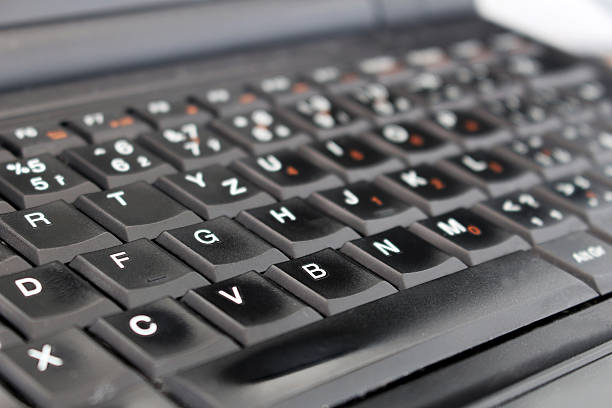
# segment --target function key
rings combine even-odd
[[[155,133],[147,134],[141,138],[140,142],[162,158],[180,170],[186,171],[213,164],[228,164],[232,161],[246,155],[236,146],[204,126],[199,126],[194,123],[187,123],[177,128],[168,128]]]
[[[72,326],[84,326],[93,323],[98,317],[119,311],[118,307],[98,293],[93,287],[66,267],[58,262],[48,264],[24,271],[0,277],[0,302],[2,315],[29,338],[39,337]]]
[[[269,106],[266,101],[258,97],[256,93],[249,91],[237,86],[223,86],[225,87],[209,88],[198,92],[193,95],[194,101],[213,111],[218,116],[223,117],[247,112],[256,109],[265,109]]]
[[[315,193],[310,197],[309,202],[331,216],[340,220],[364,235],[369,235],[396,226],[406,226],[417,220],[426,217],[418,208],[407,205],[393,196],[372,183],[359,182],[344,187],[340,187]]]
[[[157,129],[176,128],[188,123],[193,123],[197,125],[202,125],[208,122],[212,118],[211,114],[203,110],[197,105],[188,101],[183,98],[178,98],[174,99],[152,99],[133,106],[131,110],[136,115],[148,122]]]
[[[341,134],[352,134],[361,132],[369,127],[368,122],[358,117],[342,107],[333,99],[320,94],[316,94],[287,106],[280,112],[290,120],[294,120],[299,125],[319,139],[326,139],[337,136]]]
[[[253,154],[262,154],[267,153],[284,148],[291,148],[308,142],[311,140],[309,136],[295,128],[295,127],[276,115],[276,113],[265,109],[258,109],[247,113],[236,115],[228,118],[215,120],[213,126],[227,136]]]
[[[21,161],[11,161],[0,165],[0,192],[19,208],[28,208],[61,199],[68,202],[72,202],[80,195],[92,192],[99,191],[98,187],[49,154],[43,154],[39,156]]]
[[[155,181],[158,177],[177,172],[171,166],[138,145],[125,139],[119,140],[92,146],[87,146],[68,150],[64,152],[62,158],[101,187],[108,189],[131,183],[140,180],[151,182]]]
[[[382,173],[399,169],[403,167],[402,163],[398,158],[390,157],[363,141],[360,137],[354,136],[343,136],[324,142],[320,142],[302,147],[301,150],[316,164],[340,175],[341,177],[349,182],[353,182],[371,179]]]
[[[278,335],[321,319],[320,315],[255,272],[251,272],[205,287],[190,291],[183,299],[189,306],[231,335],[243,345],[250,345]]]
[[[120,241],[71,205],[59,200],[37,207],[0,215],[0,237],[34,264],[38,265],[56,260],[63,262],[68,262],[78,254],[108,247],[119,245]]]
[[[365,139],[377,148],[390,155],[400,157],[412,165],[416,165],[426,162],[433,162],[445,157],[454,155],[460,153],[460,148],[455,144],[450,142],[437,134],[435,128],[425,121],[422,121],[417,123],[405,122],[394,124],[389,124],[382,127],[373,132],[366,132],[363,136]]]
[[[412,233],[401,227],[397,227],[378,234],[348,242],[342,248],[342,252],[346,254],[401,289],[406,289],[447,275],[463,269],[467,266],[453,256],[448,255]]]
[[[413,77],[409,83],[404,86],[408,95],[415,95],[423,101],[429,106],[434,106],[437,108],[448,108],[455,107],[470,106],[474,103],[473,99],[460,84],[453,80],[448,76],[444,76],[430,72],[422,72]]]
[[[601,122],[595,122],[593,123],[583,123],[566,125],[560,130],[549,135],[552,138],[572,150],[589,156],[599,163],[607,163],[612,162],[612,125]]]
[[[350,68],[330,65],[315,68],[304,74],[304,78],[313,83],[317,86],[333,92],[342,92],[364,83],[365,79]]]
[[[450,69],[454,63],[445,50],[439,47],[429,47],[408,52],[405,57],[406,62],[409,66],[428,71],[442,71]]]
[[[202,321],[199,317],[171,299],[163,299],[156,302],[99,320],[89,329],[101,338],[149,377],[154,380],[183,368],[206,362],[239,349],[237,345]]]
[[[48,124],[25,125],[4,131],[0,131],[0,137],[6,146],[13,152],[21,157],[30,157],[44,153],[57,154],[68,148],[81,146],[85,145],[85,141],[70,129],[62,127],[54,123],[46,123]]]
[[[249,88],[260,95],[271,100],[276,103],[281,104],[289,103],[302,98],[313,95],[317,92],[310,83],[298,79],[292,76],[281,74],[269,76],[255,81],[250,84]]]
[[[81,135],[90,143],[102,143],[122,138],[134,139],[139,136],[151,131],[151,127],[131,114],[119,109],[110,109],[108,110],[88,112],[68,119],[67,126],[73,129]]]
[[[575,154],[550,138],[543,138],[539,136],[532,136],[526,139],[516,140],[496,150],[496,151],[505,156],[510,160],[526,167],[538,173],[545,179],[550,180],[573,174],[579,173],[589,167],[589,163],[585,157]]]
[[[210,219],[222,216],[234,217],[242,210],[257,207],[275,202],[273,197],[239,175],[220,165],[214,165],[200,170],[184,173],[175,174],[162,177],[156,182],[156,186],[173,198],[190,209],[203,218]]]
[[[522,88],[522,84],[513,80],[513,78],[498,67],[498,65],[490,62],[484,62],[470,63],[458,66],[455,70],[447,74],[449,81],[471,91],[475,90],[480,95],[486,99],[496,98],[505,95],[518,93]]]
[[[470,150],[481,148],[487,148],[497,144],[512,140],[512,133],[492,117],[484,112],[457,110],[443,110],[435,113],[432,118],[435,124],[445,131],[445,135]]]
[[[529,244],[520,237],[499,228],[489,221],[473,212],[465,209],[458,209],[446,214],[420,221],[412,225],[411,230],[429,242],[445,251],[455,255],[466,264],[472,266],[521,250],[529,249]]]
[[[309,160],[297,152],[287,150],[283,150],[275,153],[241,160],[234,163],[234,169],[277,198],[286,199],[293,197],[306,197],[314,191],[340,186],[342,182],[337,176],[329,173],[316,166]]]
[[[475,63],[480,63],[488,61],[493,58],[491,51],[482,41],[475,39],[470,39],[457,42],[449,46],[449,55],[455,59],[462,62]]]
[[[359,237],[352,229],[324,215],[300,199],[294,198],[279,203],[244,211],[238,215],[237,220],[244,225],[262,237],[293,258],[306,255],[328,247],[338,248],[347,241]]]
[[[438,215],[460,207],[468,208],[477,202],[486,199],[485,194],[472,185],[461,181],[431,165],[423,164],[419,166],[387,174],[377,177],[376,182],[381,188],[405,201],[414,204],[430,215]]]
[[[386,83],[395,82],[409,78],[414,75],[414,70],[404,65],[400,59],[390,55],[378,55],[378,56],[367,58],[360,61],[357,66],[360,73],[374,78],[375,80]]]
[[[526,192],[512,194],[485,202],[477,205],[474,210],[483,216],[518,234],[533,244],[551,240],[575,231],[586,229],[585,225],[575,216],[567,213],[546,202],[542,202],[533,195]]]
[[[378,299],[396,292],[395,288],[378,277],[332,249],[326,249],[319,252],[297,259],[274,265],[267,271],[265,276],[271,279],[326,316],[333,315],[358,306]]]
[[[132,241],[141,238],[155,239],[162,231],[196,223],[202,221],[199,217],[154,187],[145,182],[138,182],[116,189],[83,195],[75,202],[75,206],[123,240]]]
[[[492,196],[498,196],[516,190],[528,188],[536,184],[540,181],[536,175],[529,171],[525,170],[497,153],[491,151],[480,150],[446,159],[439,163],[440,168],[447,172],[465,180],[466,182],[475,184],[485,190]]]
[[[561,124],[560,119],[552,114],[549,107],[539,101],[530,100],[527,96],[513,94],[497,99],[486,101],[483,106],[486,111],[506,122],[511,126],[515,132],[522,136],[536,134],[557,129]]]
[[[495,34],[490,41],[490,48],[496,52],[503,54],[528,54],[536,51],[540,48],[536,44],[520,36],[513,33],[506,32],[504,33]]]

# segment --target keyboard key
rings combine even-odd
[[[480,150],[449,158],[439,163],[438,166],[447,172],[465,180],[467,183],[474,184],[486,191],[489,195],[496,197],[517,190],[531,187],[539,182],[539,178],[531,172],[518,167],[515,163],[492,151]]]
[[[395,124],[388,124],[374,132],[364,133],[363,138],[369,142],[378,149],[392,156],[400,157],[412,165],[417,165],[426,162],[434,162],[442,158],[454,155],[459,154],[461,150],[457,145],[442,138],[435,133],[435,129],[427,122],[423,121],[417,123],[403,122]]]
[[[142,383],[141,379],[113,356],[77,329],[71,329],[60,333],[6,350],[0,357],[0,370],[18,391],[37,406],[52,407],[69,407],[103,405],[129,387]]]
[[[601,294],[606,294],[612,291],[612,270],[610,270],[612,251],[612,246],[585,232],[578,232],[538,245],[536,248],[546,259],[571,273],[578,278],[582,280]]]
[[[431,46],[429,47],[413,50],[412,50],[405,55],[405,60],[408,66],[414,67],[426,71],[432,71],[436,72],[450,70],[454,65],[454,61],[443,48],[435,46]]]
[[[589,156],[599,163],[607,163],[612,162],[612,126],[601,123],[580,123],[567,125],[558,131],[551,134],[550,136],[560,143],[563,144],[573,151]]]
[[[395,226],[406,226],[426,216],[417,208],[406,204],[374,184],[365,182],[359,182],[346,186],[315,193],[310,197],[309,202],[331,216],[337,218],[363,235],[373,234]]]
[[[274,265],[267,271],[265,276],[271,279],[326,316],[333,315],[391,294],[397,291],[389,283],[382,280],[368,271],[332,249],[326,249],[319,252],[297,259]]]
[[[15,209],[9,204],[5,201],[0,199],[0,214],[2,214],[14,211]]]
[[[65,151],[62,157],[72,166],[103,188],[109,189],[141,180],[152,182],[159,177],[176,172],[172,167],[141,147],[125,139],[93,146],[88,146]]]
[[[140,239],[130,243],[80,255],[71,262],[70,266],[126,308],[132,308],[167,296],[178,297],[183,295],[189,290],[209,283],[197,273],[174,257],[148,240]]]
[[[310,137],[282,119],[279,119],[275,113],[271,111],[263,109],[258,109],[247,113],[213,121],[213,126],[225,135],[246,149],[251,153],[260,155],[285,148],[292,148],[307,143],[311,140]]]
[[[192,210],[201,217],[208,219],[216,218],[222,216],[234,217],[242,210],[270,204],[275,202],[274,198],[247,180],[226,168],[219,165],[213,165],[200,170],[164,176],[157,181],[156,186],[182,204]]]
[[[519,192],[485,202],[477,205],[474,211],[507,229],[514,232],[533,244],[549,241],[572,232],[582,230],[586,228],[585,224],[572,214],[565,212],[546,202],[539,201],[534,195],[527,192]]]
[[[0,303],[3,316],[21,332],[29,338],[36,338],[74,325],[81,326],[89,325],[98,317],[119,311],[118,307],[98,293],[92,286],[72,272],[65,266],[57,262],[53,262],[36,268],[0,277]]]
[[[333,100],[320,94],[316,94],[305,99],[301,100],[290,106],[285,106],[286,109],[279,110],[279,112],[303,128],[310,134],[314,135],[320,140],[328,139],[343,134],[356,134],[368,129],[369,125],[366,120],[360,119],[343,108]]]
[[[210,88],[198,92],[193,95],[195,101],[208,109],[212,110],[217,116],[223,117],[237,114],[247,112],[254,109],[260,108],[264,109],[268,107],[268,103],[263,99],[258,97],[255,93],[248,91],[241,87],[224,86],[226,87]]]
[[[238,158],[245,156],[245,153],[232,143],[224,139],[205,127],[199,126],[194,123],[187,123],[177,128],[167,128],[159,132],[147,134],[140,139],[141,143],[163,159],[182,171],[191,170],[213,164],[228,164]]]
[[[573,153],[551,139],[545,139],[539,136],[532,136],[526,139],[516,140],[502,148],[495,150],[510,160],[539,173],[544,179],[551,180],[570,175],[580,173],[589,167],[589,163],[585,157]]]
[[[462,86],[447,76],[443,76],[432,72],[424,72],[418,74],[405,86],[407,94],[416,96],[428,106],[434,106],[439,109],[444,108],[463,107],[467,107],[474,104],[474,98],[468,94]]]
[[[48,153],[56,155],[68,148],[76,147],[85,145],[85,141],[70,129],[59,126],[57,123],[37,123],[33,125],[28,124],[4,131],[0,131],[0,138],[9,149],[20,157],[30,157],[44,153]],[[10,157],[5,160],[10,160]]]
[[[151,131],[151,127],[146,123],[137,119],[134,115],[127,113],[121,109],[107,109],[100,111],[93,111],[69,118],[67,122],[67,126],[77,132],[89,142],[97,144],[113,141],[121,138],[134,139],[139,136]]]
[[[351,69],[343,66],[333,65],[325,65],[313,69],[307,72],[303,75],[308,81],[314,83],[317,87],[325,89],[333,93],[340,92],[344,92],[360,85],[366,83],[365,78],[361,76]]]
[[[22,339],[4,324],[0,321],[0,349],[4,349],[9,348],[15,345],[22,343]],[[5,406],[1,404],[2,400],[0,396],[0,406]]]
[[[147,122],[157,129],[161,129],[178,128],[188,123],[192,123],[196,125],[202,125],[208,122],[212,118],[211,114],[203,110],[197,105],[188,101],[184,98],[176,97],[178,98],[169,98],[151,99],[140,104],[135,105],[129,111]]]
[[[0,240],[0,276],[7,274],[24,270],[30,268],[30,265],[22,258],[16,254],[2,242]]]
[[[215,219],[194,225],[164,232],[157,240],[158,243],[213,281],[221,281],[252,270],[262,272],[272,264],[288,260],[281,252],[234,221],[225,217]]]
[[[484,112],[457,110],[441,110],[434,114],[432,118],[435,124],[445,131],[446,136],[460,144],[465,148],[469,150],[473,150],[481,148],[487,148],[511,140],[512,136],[508,129],[503,128],[502,124],[495,121],[495,118],[491,117]]]
[[[183,403],[194,406],[301,406],[334,406],[377,386],[402,377],[556,313],[596,296],[595,292],[577,279],[528,252],[520,252],[510,256],[452,274],[358,307],[353,311],[329,317],[300,330],[180,373],[167,379],[168,390]],[[332,386],[334,393],[322,392]]]
[[[99,191],[98,187],[49,154],[43,154],[26,160],[3,163],[0,167],[0,192],[20,209],[33,207],[61,199],[67,202],[73,202],[79,195]]]
[[[284,74],[278,74],[265,77],[251,82],[248,87],[256,93],[278,104],[283,104],[290,103],[308,96],[311,96],[316,93],[316,89],[309,83],[292,76]]]
[[[250,345],[278,335],[313,322],[322,318],[315,311],[295,299],[255,272],[250,272],[222,282],[190,291],[183,299],[189,306],[228,333],[242,344]]]
[[[465,268],[464,264],[455,257],[446,254],[422,239],[403,228],[397,227],[378,234],[348,242],[342,247],[342,252],[346,254],[401,289],[409,288],[428,281],[433,280]]]
[[[330,141],[317,143],[312,145],[304,146],[301,150],[316,164],[340,175],[342,178],[351,183],[361,180],[369,180],[382,173],[401,169],[403,165],[399,159],[390,157],[372,147],[357,137],[351,136],[342,136]]]
[[[238,350],[238,346],[226,337],[221,335],[193,314],[173,300],[167,298],[122,313],[106,317],[97,321],[90,330],[101,338],[149,377],[154,380],[184,368],[199,364]]]
[[[413,224],[410,230],[429,242],[447,252],[454,255],[462,261],[470,266],[479,264],[504,255],[520,250],[525,250],[530,247],[522,238],[499,228],[489,221],[473,212],[465,209],[458,209],[443,215],[427,219]]]
[[[63,262],[68,262],[78,254],[118,245],[122,242],[70,205],[61,200],[26,210],[0,215],[0,237],[21,254],[34,264],[38,265],[57,260]]]
[[[477,202],[486,199],[485,194],[475,187],[461,181],[429,164],[423,164],[416,167],[385,174],[376,178],[376,184],[386,191],[407,202],[414,204],[430,215],[438,215],[460,207],[468,208]]]
[[[322,214],[300,199],[294,198],[279,203],[241,212],[237,217],[238,221],[293,258],[300,257],[329,247],[338,248],[345,242],[359,237],[352,229]]]
[[[235,170],[280,200],[298,196],[304,198],[314,191],[336,187],[342,185],[341,179],[335,175],[329,173],[316,166],[309,160],[302,155],[294,151],[284,150],[275,153],[241,160],[234,163]]]
[[[371,57],[368,57],[358,62],[357,67],[358,71],[363,75],[384,83],[401,81],[410,78],[414,75],[414,70],[407,66],[399,59],[391,55],[386,55],[384,54]]]
[[[89,194],[82,196],[75,202],[75,206],[116,235],[125,241],[133,241],[140,238],[156,238],[162,231],[196,223],[202,221],[199,217],[152,186],[144,182],[137,182],[120,188]]]

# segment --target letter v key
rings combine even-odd
[[[232,286],[232,294],[230,294],[223,290],[218,291],[218,294],[239,305],[243,304],[243,300],[236,286]]]

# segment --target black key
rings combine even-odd
[[[74,325],[82,327],[91,323],[101,316],[119,311],[118,307],[100,294],[89,284],[58,262],[53,262],[36,268],[0,277],[0,303],[3,316],[21,332],[29,338],[33,338],[48,334]]]
[[[241,176],[220,165],[212,165],[201,170],[165,176],[157,180],[156,186],[203,218],[210,219],[222,216],[234,217],[242,210],[270,204],[275,202],[274,198]]]
[[[133,242],[77,256],[69,265],[79,272],[107,294],[127,308],[132,308],[167,296],[178,297],[183,295],[189,290],[209,283],[197,273],[174,257],[148,240],[140,239]]]
[[[22,339],[4,324],[0,320],[0,349],[5,349],[21,343],[22,343]],[[0,403],[0,406],[5,406]],[[0,402],[2,402],[1,397]]]
[[[454,67],[454,61],[443,47],[431,46],[429,47],[413,50],[412,50],[405,55],[406,64],[411,67],[426,71],[431,71],[435,72],[446,71]]]
[[[197,125],[202,125],[208,122],[212,118],[211,114],[203,110],[197,105],[188,101],[183,98],[169,98],[152,99],[134,106],[130,111],[144,120],[148,122],[157,129],[164,129],[180,127],[185,124],[189,123],[193,123]]]
[[[253,81],[249,84],[249,88],[258,94],[278,104],[284,104],[293,102],[304,97],[311,96],[316,93],[316,89],[309,83],[292,76],[284,74],[278,74],[269,76]]]
[[[14,153],[22,157],[29,157],[45,153],[58,154],[68,148],[76,147],[85,145],[85,141],[70,129],[59,126],[57,123],[50,123],[38,124],[34,125],[25,125],[4,131],[0,131],[0,137],[6,146]]]
[[[19,208],[28,208],[44,204],[61,199],[67,202],[73,202],[79,195],[99,191],[98,187],[49,154],[44,154],[27,160],[6,162],[0,165],[0,192]]]
[[[333,406],[395,379],[400,378],[452,356],[592,298],[596,293],[575,278],[528,252],[519,253],[455,273],[361,306],[350,312],[332,316],[298,331],[180,373],[166,381],[171,393],[189,406]]]
[[[425,214],[415,207],[409,206],[374,184],[365,182],[359,182],[342,187],[315,193],[310,197],[309,202],[331,216],[337,218],[364,235],[373,234],[395,226],[407,226],[417,220],[425,218]]]
[[[117,359],[77,329],[71,329],[61,333],[6,350],[0,357],[0,370],[18,391],[37,406],[56,408],[91,406],[102,406],[125,389],[142,383],[142,379],[124,365]]]
[[[312,139],[303,132],[300,131],[283,119],[279,119],[275,113],[269,110],[261,109],[257,109],[244,114],[240,114],[223,119],[214,120],[212,125],[218,130],[246,149],[253,154],[262,154],[285,148],[292,148],[308,142]]]
[[[113,408],[118,407],[143,408],[144,407],[169,408],[179,408],[175,403],[170,401],[167,397],[159,392],[150,385],[144,383],[136,386],[132,386],[124,390],[103,407]]]
[[[0,240],[0,276],[7,274],[24,270],[30,268],[30,265],[22,258],[16,254],[2,242]]]
[[[443,215],[420,221],[412,225],[411,231],[443,250],[456,256],[465,263],[471,266],[520,250],[528,249],[529,245],[522,238],[499,228],[489,221],[473,212],[465,209],[458,209]]]
[[[221,281],[252,270],[263,272],[272,264],[288,260],[281,252],[234,221],[225,217],[222,217],[194,225],[165,232],[158,238],[157,242],[213,281]]]
[[[431,165],[423,164],[419,166],[379,176],[375,183],[391,194],[396,196],[403,200],[414,204],[430,215],[438,215],[460,207],[468,208],[477,202],[485,199],[486,195],[474,186],[461,181]]]
[[[391,285],[372,274],[368,271],[332,249],[326,249],[319,252],[300,258],[275,265],[267,271],[265,276],[271,279],[326,316],[333,315],[391,294],[397,291]]]
[[[425,121],[416,123],[404,122],[396,124],[388,124],[374,132],[365,133],[363,137],[380,150],[390,155],[400,157],[412,165],[417,165],[426,162],[433,162],[445,157],[458,154],[461,150],[457,145],[442,138],[435,132],[435,128]]]
[[[465,268],[464,264],[455,257],[446,254],[422,239],[403,228],[397,227],[378,234],[348,242],[342,247],[342,252],[346,254],[401,289],[409,288],[428,281],[433,280]]]
[[[473,150],[481,148],[487,148],[511,140],[512,136],[509,130],[504,128],[502,124],[497,122],[494,118],[484,112],[474,110],[470,111],[464,110],[442,110],[435,113],[432,118],[435,124],[439,126],[444,132],[444,135],[460,144],[469,150]]]
[[[413,77],[405,87],[407,95],[415,95],[426,104],[430,106],[434,106],[439,109],[444,108],[467,107],[474,104],[474,98],[466,92],[465,88],[447,76],[431,72],[423,72]]]
[[[0,161],[3,162],[15,159],[15,156],[9,151],[5,149],[1,148],[0,149]]]
[[[157,379],[181,369],[203,363],[239,349],[236,344],[207,325],[199,318],[171,299],[163,299],[156,302],[101,319],[89,329],[116,350],[151,379]]]
[[[368,129],[370,125],[364,120],[359,118],[343,108],[334,100],[320,94],[316,94],[291,105],[285,106],[286,109],[279,110],[279,112],[305,129],[308,133],[316,136],[319,140],[323,140],[343,134],[356,134]]]
[[[322,318],[314,310],[295,299],[255,272],[250,272],[221,282],[191,291],[182,299],[192,308],[228,333],[242,344],[250,345],[278,335],[313,322]]]
[[[357,69],[362,75],[383,83],[396,82],[405,80],[414,76],[415,70],[408,67],[399,59],[394,56],[387,54],[382,54],[360,60],[357,64]]]
[[[279,203],[244,211],[238,215],[237,220],[248,228],[252,230],[288,255],[294,258],[306,255],[328,247],[338,248],[347,241],[359,237],[352,229],[322,214],[298,198],[294,198]]]
[[[0,200],[0,214],[2,214],[14,211],[15,210],[10,204],[5,201],[1,199]]]
[[[563,144],[573,151],[587,155],[599,163],[607,163],[612,162],[612,126],[604,123],[580,123],[578,124],[571,124],[565,126],[557,132],[552,133],[550,136],[560,143]]]
[[[227,87],[211,88],[198,92],[193,95],[195,101],[214,112],[218,116],[224,117],[246,112],[253,109],[262,108],[268,108],[268,103],[263,99],[258,97],[255,93],[248,91],[241,87],[225,86]]]
[[[315,68],[303,74],[304,78],[311,82],[320,88],[323,88],[333,93],[336,92],[343,92],[363,84],[367,82],[364,78],[348,67],[335,65],[328,65]]]
[[[446,159],[437,165],[448,173],[463,179],[470,184],[474,184],[485,190],[491,196],[498,196],[521,189],[526,189],[536,184],[540,181],[538,176],[529,171],[518,166],[513,162],[494,152],[483,150],[476,151]]]
[[[108,109],[104,110],[85,113],[81,115],[69,118],[66,125],[77,132],[82,136],[90,143],[103,143],[116,140],[122,138],[133,139],[141,135],[151,131],[151,127],[146,123],[140,120],[133,115],[128,113],[121,109]]]
[[[370,180],[382,173],[401,169],[403,165],[399,159],[390,157],[374,148],[357,137],[353,136],[344,136],[325,142],[321,142],[303,147],[304,154],[308,156],[314,163],[338,174],[345,180],[349,182],[355,182],[361,180]]]
[[[612,252],[612,246],[588,233],[584,232],[578,232],[555,240],[540,244],[535,248],[546,258],[551,262],[566,270],[586,283],[601,294],[606,294],[612,291],[612,270],[610,269]]]
[[[156,238],[162,231],[196,223],[202,221],[199,217],[152,186],[144,182],[137,182],[120,188],[89,194],[82,196],[75,202],[75,206],[125,241],[131,241],[141,238]]]
[[[257,157],[244,159],[234,163],[234,169],[280,200],[298,196],[304,198],[314,191],[336,187],[342,185],[340,178],[323,170],[316,166],[302,155],[294,151],[285,150],[275,153]]]
[[[542,202],[528,192],[519,192],[485,202],[477,205],[474,211],[507,229],[518,234],[533,244],[547,241],[572,232],[585,229],[585,224],[572,214],[567,213],[545,202]]]
[[[339,101],[344,104],[347,108],[355,111],[355,113],[360,114],[374,120],[377,124],[382,125],[386,123],[415,119],[423,115],[424,111],[418,104],[414,97],[408,96],[405,92],[401,92],[398,88],[389,87],[381,83],[371,82],[352,89],[344,95],[339,98]]]
[[[67,150],[63,154],[63,158],[72,166],[102,187],[108,189],[142,180],[153,183],[158,177],[176,172],[171,166],[141,147],[125,139],[114,141],[97,145]]]
[[[246,154],[232,143],[219,136],[208,128],[189,122],[177,128],[167,128],[158,132],[145,135],[141,138],[140,142],[163,159],[182,171],[190,170],[213,164],[228,164],[238,158],[242,157]]]
[[[543,138],[539,136],[532,136],[526,139],[516,140],[501,148],[497,149],[498,152],[506,157],[510,160],[539,173],[544,179],[551,180],[570,175],[580,173],[589,167],[589,163],[585,157],[573,153],[569,150],[553,140]]]
[[[122,242],[70,205],[61,200],[26,210],[0,215],[0,237],[30,261],[37,265],[57,260],[63,262],[68,262],[78,254],[118,245]]]

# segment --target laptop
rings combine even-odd
[[[479,18],[471,1],[362,0],[96,1],[3,2],[0,12],[0,407],[11,407],[439,407],[610,406],[612,334],[612,130],[609,68],[595,60],[578,58]]]

